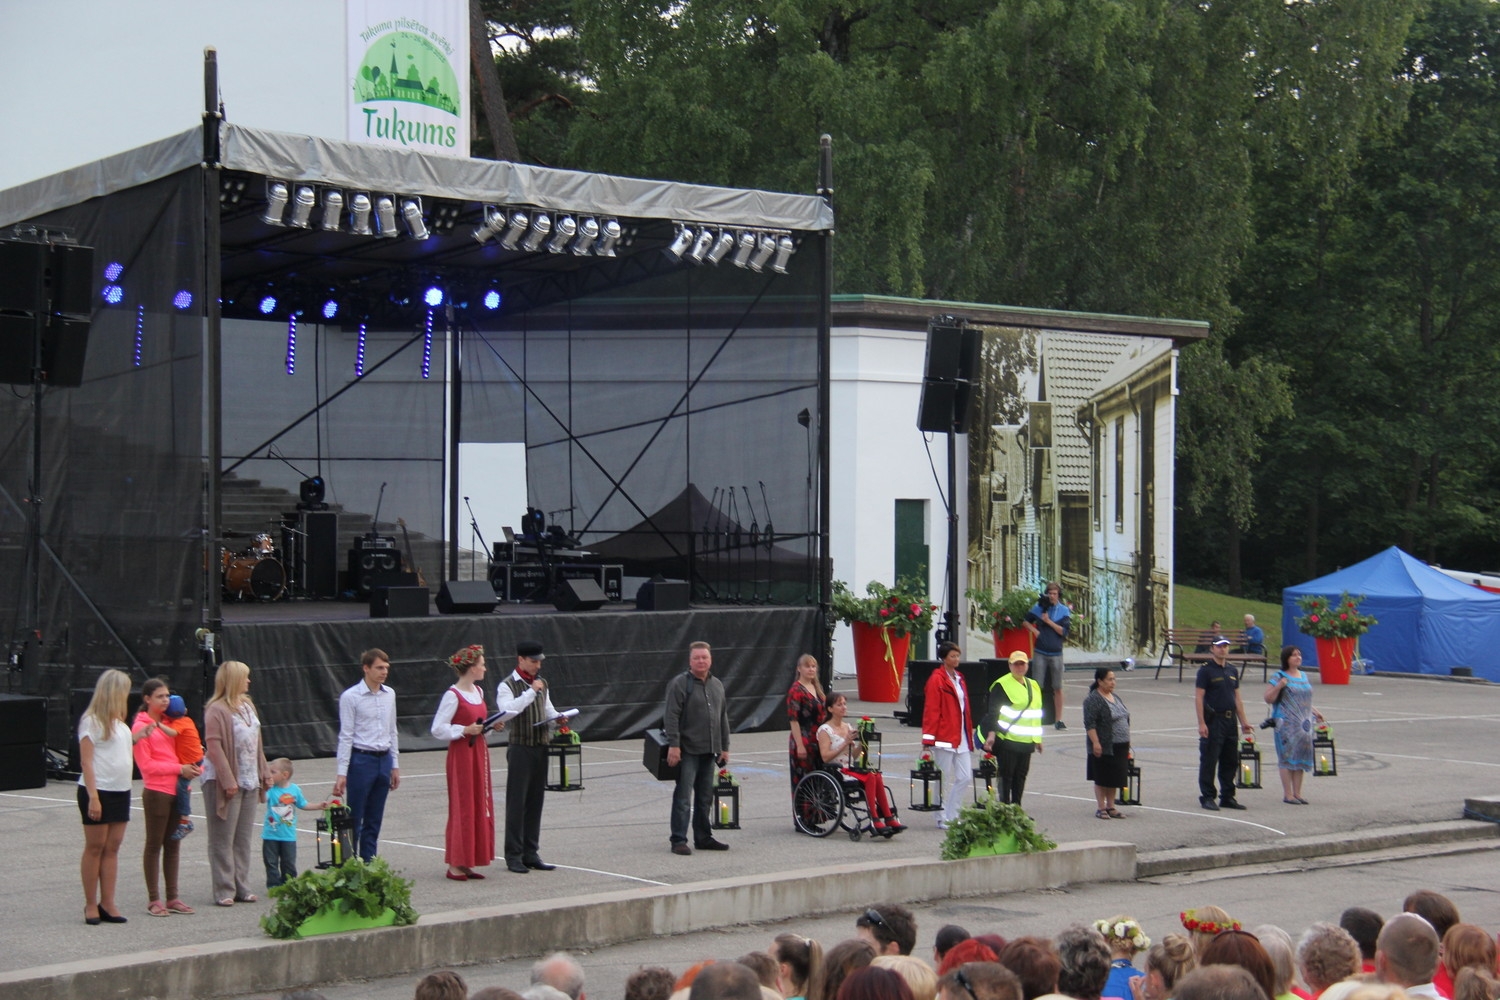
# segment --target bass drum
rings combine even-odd
[[[224,573],[224,588],[227,593],[242,599],[277,600],[284,596],[286,591],[285,571],[280,562],[273,558],[241,555],[228,560]]]

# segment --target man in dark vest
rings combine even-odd
[[[506,810],[504,853],[509,871],[523,875],[531,870],[551,871],[557,866],[543,862],[539,854],[539,838],[547,772],[547,746],[552,730],[551,722],[558,714],[550,699],[546,683],[538,677],[544,658],[542,643],[529,640],[517,643],[517,667],[497,688],[497,709],[505,714],[518,713],[508,727]]]

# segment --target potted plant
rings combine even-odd
[[[1303,595],[1296,600],[1303,614],[1294,621],[1298,630],[1314,639],[1321,682],[1327,684],[1348,684],[1356,651],[1357,640],[1379,621],[1373,616],[1359,611],[1359,604],[1365,600],[1364,594],[1354,598],[1344,591],[1336,600],[1319,595]]]
[[[850,623],[854,639],[858,694],[861,701],[897,702],[911,635],[930,631],[937,605],[931,603],[924,590],[914,581],[901,579],[891,588],[875,580],[867,584],[865,596],[854,595],[843,581],[834,581],[830,612],[836,623]]]
[[[994,636],[996,656],[1003,659],[1016,650],[1023,650],[1030,657],[1033,653],[1034,631],[1025,624],[1025,616],[1037,602],[1038,594],[1035,588],[1014,587],[997,597],[986,589],[974,588],[967,591],[966,596],[974,608],[973,620],[976,625],[987,626]]]
[[[376,927],[413,925],[419,917],[410,902],[413,882],[398,875],[382,857],[366,862],[356,856],[335,867],[310,869],[270,890],[274,905],[272,911],[261,919],[261,926],[270,936],[280,939],[298,939],[313,935]]]
[[[1002,803],[991,793],[981,804],[966,804],[960,809],[957,819],[948,825],[940,856],[943,860],[1011,853],[1033,853],[1055,849],[1057,844],[1037,829],[1029,815],[1018,804]]]

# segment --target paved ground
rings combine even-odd
[[[1099,838],[1134,841],[1142,851],[1264,842],[1288,836],[1341,837],[1350,831],[1460,817],[1464,797],[1495,793],[1500,750],[1492,735],[1500,710],[1500,686],[1400,677],[1356,677],[1350,687],[1315,687],[1315,703],[1336,724],[1340,776],[1306,781],[1307,808],[1282,805],[1267,746],[1266,789],[1240,793],[1250,810],[1236,814],[1204,812],[1195,800],[1196,746],[1191,685],[1137,671],[1121,678],[1144,775],[1144,802],[1126,821],[1097,821],[1085,779],[1079,707],[1088,683],[1081,673],[1069,678],[1065,733],[1048,732],[1045,754],[1035,760],[1026,805],[1044,829],[1060,842]],[[756,734],[737,738],[733,766],[744,782],[744,829],[721,835],[734,846],[729,854],[676,857],[667,851],[666,820],[670,790],[642,770],[638,741],[587,746],[583,792],[548,795],[542,854],[560,870],[517,877],[501,870],[482,883],[454,883],[441,878],[445,801],[442,753],[403,755],[403,782],[388,810],[382,854],[416,881],[414,905],[429,914],[506,901],[554,898],[652,884],[683,884],[717,875],[812,869],[852,857],[935,857],[941,840],[928,817],[908,814],[912,829],[892,842],[850,844],[843,836],[818,841],[793,832],[788,816],[784,734]],[[72,787],[54,782],[45,789],[0,793],[0,891],[1,969],[23,969],[98,954],[133,954],[170,944],[254,937],[266,903],[222,909],[211,906],[202,833],[184,842],[183,895],[200,913],[163,920],[147,917],[139,870],[140,832],[134,823],[126,841],[120,896],[128,926],[83,926],[76,870],[80,838]],[[1179,877],[1159,886],[1101,886],[928,908],[921,919],[924,930],[951,919],[1013,935],[1018,925],[1047,932],[1067,922],[1132,909],[1157,936],[1166,917],[1184,906],[1231,897],[1245,906],[1244,921],[1278,919],[1294,929],[1356,901],[1390,913],[1411,885],[1449,885],[1469,915],[1494,928],[1500,921],[1489,854],[1327,869],[1318,874],[1218,882],[1202,891]],[[677,969],[704,955],[732,956],[765,944],[775,928],[616,947],[589,959],[598,997],[616,996],[628,969],[657,956]],[[882,722],[888,780],[903,802],[918,735],[888,719],[893,706],[857,705]],[[311,797],[322,795],[332,781],[332,761],[299,762],[297,779]],[[413,980],[367,987],[330,996],[406,996]],[[476,985],[516,981],[517,965],[473,974]],[[800,929],[831,941],[844,936],[837,920]],[[497,797],[503,798],[504,753],[495,751]],[[1253,690],[1246,704],[1255,719],[1265,712]],[[302,861],[313,862],[311,836],[301,843]],[[540,949],[567,942],[537,942]]]

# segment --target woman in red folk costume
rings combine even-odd
[[[487,715],[484,691],[478,686],[486,671],[483,646],[470,645],[447,658],[458,679],[443,695],[430,729],[434,738],[448,740],[447,777],[449,804],[445,843],[447,878],[459,881],[485,878],[474,869],[489,865],[495,856],[494,814],[489,753],[483,722]]]

